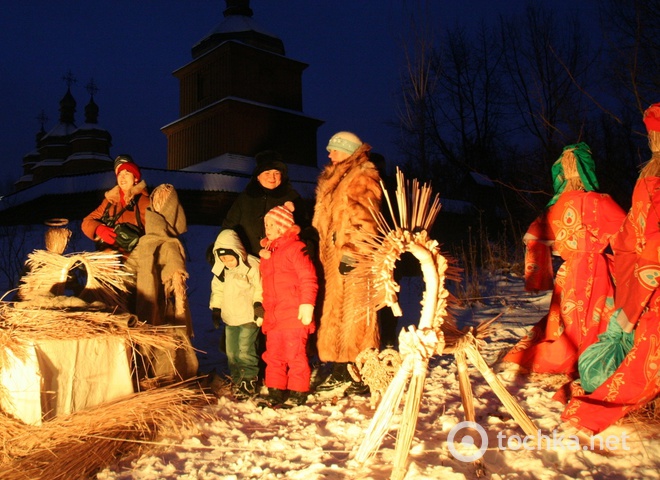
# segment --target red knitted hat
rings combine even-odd
[[[284,205],[275,207],[270,210],[265,216],[264,219],[268,219],[272,220],[275,224],[285,230],[289,229],[295,223],[293,215],[294,207],[293,202],[287,201]]]
[[[119,155],[115,160],[114,166],[115,174],[118,175],[121,171],[126,170],[133,174],[133,175],[138,183],[141,178],[141,173],[139,168],[129,155]]]
[[[655,131],[660,131],[660,103],[656,103],[648,107],[644,113],[643,119],[646,126],[648,132]]]

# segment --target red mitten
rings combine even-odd
[[[103,242],[109,245],[114,245],[115,241],[116,234],[112,228],[102,224],[98,226],[95,233]]]

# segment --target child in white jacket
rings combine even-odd
[[[213,278],[211,284],[210,306],[215,327],[219,328],[222,321],[225,325],[225,348],[233,386],[232,391],[235,397],[240,400],[245,400],[256,395],[258,391],[259,360],[257,352],[258,332],[263,320],[264,312],[262,304],[262,287],[258,258],[248,254],[235,231],[226,228],[219,233],[213,247],[214,264],[212,268]]]

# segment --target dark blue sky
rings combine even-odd
[[[166,139],[159,128],[178,118],[178,82],[171,73],[192,60],[190,48],[223,19],[225,0],[118,0],[98,2],[35,0],[0,0],[0,43],[2,47],[0,151],[0,193],[6,193],[6,185],[20,177],[22,156],[34,149],[39,123],[36,118],[42,110],[47,114],[46,132],[55,125],[59,116],[59,101],[67,89],[62,77],[70,70],[78,80],[71,90],[77,102],[76,125],[84,122],[84,107],[90,98],[84,86],[93,78],[99,90],[94,99],[100,108],[99,123],[113,135],[112,157],[122,152],[131,153],[140,165],[162,168],[166,166]],[[326,121],[318,133],[318,161],[321,166],[327,161],[323,148],[329,137],[338,130],[352,130],[391,160],[396,159],[395,130],[387,125],[396,118],[396,101],[403,58],[401,38],[409,28],[409,11],[413,7],[427,2],[414,0],[337,0],[320,2],[307,0],[250,0],[255,22],[284,41],[287,56],[310,65],[303,75],[303,107],[305,114]],[[526,1],[474,0],[430,0],[434,28],[445,29],[459,22],[469,26],[500,11],[505,14],[522,11]],[[563,8],[575,4],[593,6],[593,0],[553,0],[545,4]]]

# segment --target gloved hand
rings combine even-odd
[[[310,304],[301,304],[299,307],[298,319],[304,324],[302,325],[308,325],[312,322],[313,318],[314,306]]]
[[[263,323],[264,313],[264,309],[261,302],[256,302],[253,304],[254,312],[254,319],[256,323],[259,328]]]
[[[306,245],[302,249],[303,253],[308,256],[312,259],[315,259],[317,254],[318,249],[317,246],[319,242],[319,237],[318,233],[316,229],[312,227],[306,227],[300,232],[299,236],[300,240]]]
[[[116,234],[112,228],[106,225],[102,224],[97,227],[95,232],[98,237],[105,243],[109,245],[114,245],[115,243]]]
[[[213,308],[212,311],[212,319],[215,329],[219,329],[222,325],[222,321],[221,310],[220,308]]]
[[[345,275],[352,271],[355,267],[356,260],[354,258],[344,254],[341,258],[340,262],[339,269],[340,274]]]

